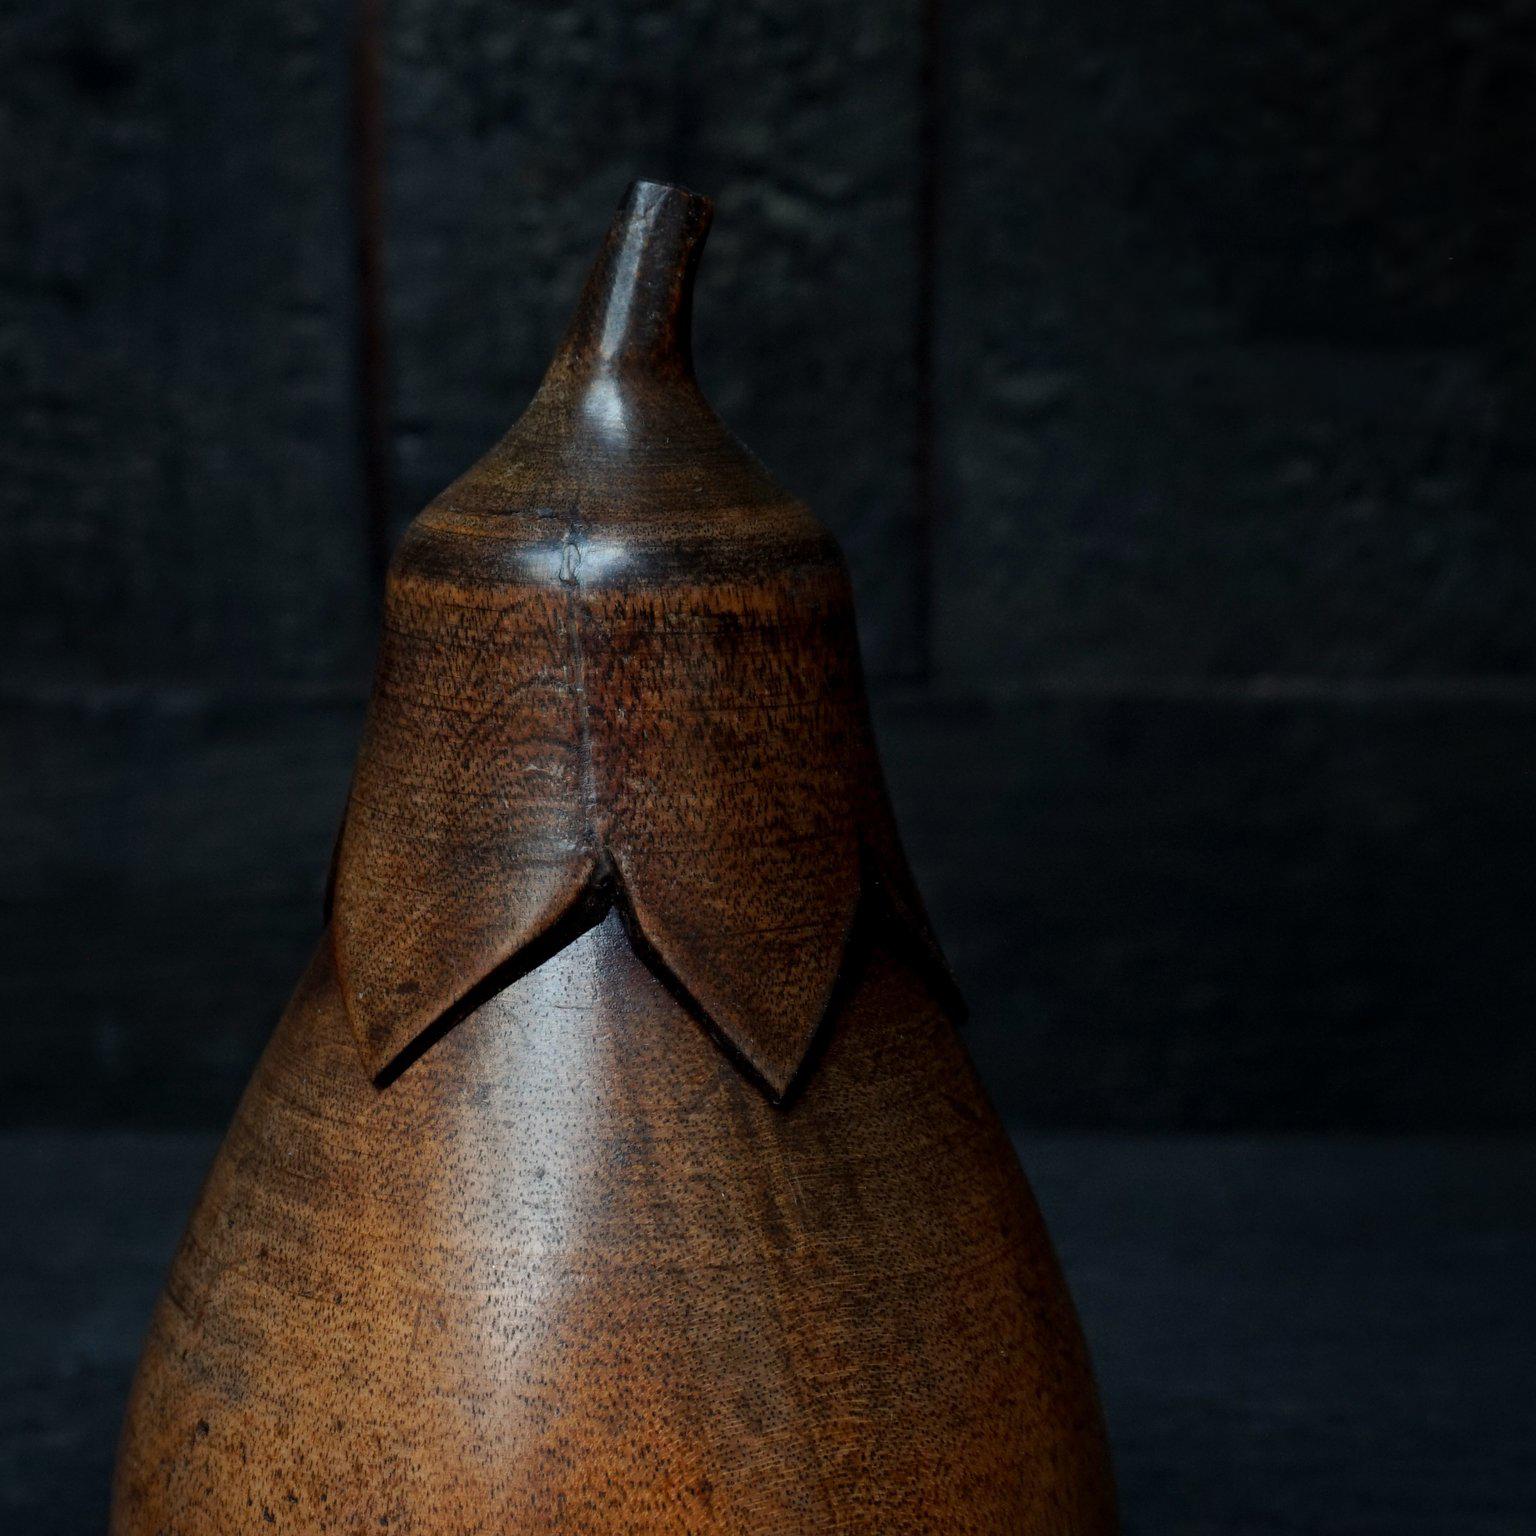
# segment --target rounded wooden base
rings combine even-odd
[[[203,1192],[155,1316],[122,1434],[112,1536],[231,1536],[237,1532],[538,1533],[975,1533],[1097,1536],[1114,1530],[1112,1483],[1080,1332],[1032,1197],[953,1030],[912,972],[874,946],[800,1099],[773,1108],[636,956],[615,914],[463,1020],[383,1090],[366,1080],[339,999],[329,943],[322,945],[259,1067]]]

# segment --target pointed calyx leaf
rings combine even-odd
[[[829,563],[788,576],[767,574],[751,585],[704,584],[592,594],[587,620],[602,643],[589,646],[588,676],[594,703],[592,754],[599,799],[608,811],[607,839],[637,926],[660,960],[777,1098],[786,1093],[826,1012],[844,957],[861,889],[853,771],[858,713],[849,604],[840,567]]]
[[[376,1076],[486,976],[552,927],[582,898],[597,861],[581,798],[579,718],[562,606],[541,591],[500,584],[480,586],[425,579],[410,570],[409,545],[390,580],[376,682],[336,860],[332,920],[339,979],[367,1069]]]

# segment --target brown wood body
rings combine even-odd
[[[459,1533],[975,1533],[1095,1536],[1113,1529],[1102,1432],[1077,1324],[1032,1197],[951,1025],[904,964],[876,946],[860,960],[851,998],[806,1089],[787,1110],[770,1105],[640,961],[615,913],[461,1022],[382,1094],[361,1074],[328,954],[323,946],[258,1069],[201,1199],[153,1322],[121,1452],[112,1536],[227,1536],[236,1531]]]
[[[1071,1305],[1022,1173],[957,1040],[954,991],[900,850],[866,714],[846,571],[830,537],[721,426],[693,383],[686,316],[709,205],[675,187],[632,188],[539,394],[509,435],[417,519],[391,566],[380,659],[321,944],[250,1085],[191,1222],[154,1318],[123,1428],[111,1536],[231,1536],[232,1532],[565,1533],[989,1533],[1006,1536],[1109,1536],[1114,1498],[1093,1384]]]

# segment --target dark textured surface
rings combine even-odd
[[[0,703],[0,912],[4,913],[6,956],[0,970],[7,1048],[0,1058],[0,1097],[7,1121],[224,1124],[315,940],[326,873],[362,717],[362,702],[295,701],[234,705],[202,693],[138,695],[103,692],[86,700]]]
[[[1025,1138],[1019,1148],[1054,1232],[1091,1341],[1115,1448],[1127,1536],[1442,1536],[1525,1536],[1536,1520],[1536,1481],[1528,1449],[1536,1429],[1525,1367],[1536,1344],[1526,1300],[1536,1282],[1536,1153],[1529,1142]],[[214,1142],[205,1136],[46,1134],[0,1138],[15,1232],[0,1268],[0,1305],[29,1326],[7,1330],[0,1345],[0,1524],[32,1536],[79,1536],[102,1529],[117,1420],[150,1306]]]
[[[879,723],[897,805],[939,932],[973,1007],[969,1035],[983,1073],[1007,1109],[1048,1124],[1322,1127],[1528,1125],[1536,1051],[1530,1026],[1536,979],[1529,920],[1536,902],[1536,706],[1520,697],[1315,689],[1093,691],[1024,688],[982,698],[887,700]]]
[[[1064,1123],[1462,1126],[1532,1120],[1517,1034],[1536,1002],[1518,923],[1532,909],[1536,581],[1534,9],[1528,0],[1133,8],[1001,4],[489,5],[388,5],[385,266],[397,526],[483,450],[521,408],[620,188],[636,172],[692,180],[720,201],[699,320],[699,371],[726,418],[847,543],[905,835],[976,1012],[972,1038],[999,1101]],[[56,0],[0,6],[0,578],[2,994],[14,1044],[0,1061],[0,1111],[33,1119],[221,1122],[302,961],[353,751],[372,638],[367,509],[359,488],[344,8]],[[917,440],[924,217],[937,228],[935,439]],[[913,457],[937,456],[936,559],[923,561]],[[940,158],[924,172],[924,123],[935,126]]]
[[[1096,679],[1294,675],[1345,677],[1531,676],[1536,659],[1536,524],[1527,514],[1536,480],[1532,426],[1536,133],[1525,104],[1536,81],[1536,12],[1526,3],[1284,5],[1265,0],[1167,10],[1091,2],[1077,7],[958,5],[947,11],[951,159],[946,164],[940,302],[944,462],[949,490],[937,569],[942,666],[966,678],[1010,673]]]
[[[364,532],[354,467],[351,238],[345,191],[345,64],[340,10],[313,0],[281,0],[276,6],[49,2],[0,8],[0,406],[0,606],[6,618],[0,682],[25,689],[166,681],[248,687],[254,679],[306,683],[361,679],[371,637]]]

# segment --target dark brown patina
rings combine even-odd
[[[152,1327],[124,1431],[114,1506],[115,1536],[224,1536],[235,1530],[458,1532],[1109,1533],[1112,1489],[1092,1383],[1073,1312],[1027,1186],[954,1032],[955,995],[897,842],[867,719],[846,572],[833,540],[721,425],[695,385],[688,337],[692,283],[710,204],[678,188],[640,182],[622,206],[539,393],[509,435],[417,518],[391,566],[375,692],[338,849],[327,933],[250,1085],[191,1224]]]

